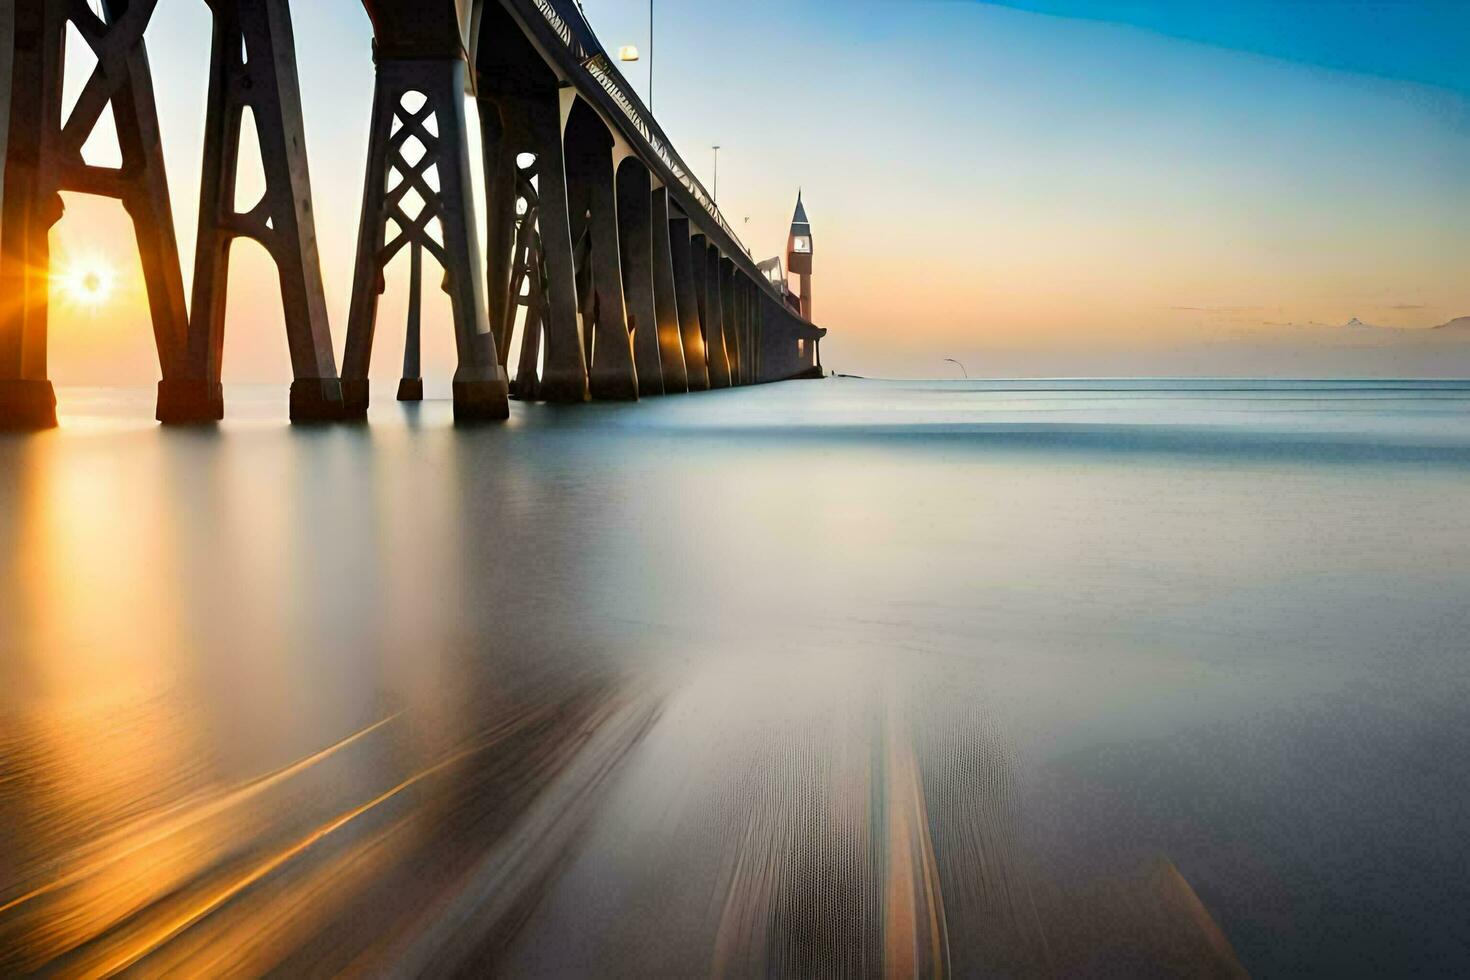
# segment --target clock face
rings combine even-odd
[[[794,241],[794,251],[801,253],[810,252],[811,246],[810,239],[805,237],[797,237]]]

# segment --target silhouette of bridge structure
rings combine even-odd
[[[157,418],[164,423],[207,423],[223,417],[222,363],[230,247],[238,237],[260,242],[277,266],[291,361],[290,416],[295,422],[364,419],[369,403],[368,379],[386,266],[407,252],[412,296],[400,399],[421,398],[418,292],[424,252],[441,265],[455,333],[454,414],[458,421],[505,419],[510,397],[561,402],[635,398],[819,375],[820,329],[804,319],[760,269],[647,109],[621,76],[572,0],[362,0],[374,28],[375,87],[343,366],[337,370],[319,259],[289,0],[207,0],[214,20],[192,297],[185,297],[145,37],[158,0],[99,0],[100,14],[85,0],[4,0],[0,8],[0,353],[0,427],[35,428],[54,426],[56,401],[46,364],[51,227],[60,219],[62,191],[118,198],[134,223],[160,366]],[[259,202],[243,212],[234,206],[246,110],[258,137],[265,189]],[[91,48],[97,63],[68,114],[62,113],[65,47],[69,26]],[[488,217],[483,265],[471,184],[467,102],[478,111]],[[112,168],[86,164],[81,149],[110,105],[123,162]],[[507,360],[519,333],[520,353],[513,375]]]

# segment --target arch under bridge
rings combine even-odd
[[[293,374],[289,403],[293,422],[364,418],[369,402],[368,376],[386,266],[406,253],[412,286],[401,399],[419,398],[417,297],[424,252],[442,266],[458,351],[453,391],[456,420],[504,419],[510,397],[566,402],[642,397],[819,375],[818,343],[826,332],[802,318],[760,269],[640,99],[629,88],[572,0],[362,0],[374,27],[375,89],[344,360],[338,373],[320,270],[289,0],[208,0],[214,19],[193,294],[186,304],[144,38],[158,0],[100,0],[100,14],[85,0],[5,0],[0,10],[0,375],[0,427],[55,425],[55,399],[46,360],[51,228],[61,216],[61,191],[119,198],[134,222],[160,364],[157,417],[164,422],[206,422],[223,418],[222,353],[231,243],[242,236],[260,242],[278,267]],[[256,206],[241,212],[234,205],[243,116],[253,114],[266,190]],[[470,176],[466,102],[479,113],[488,215],[483,267]],[[69,114],[63,116],[62,85],[68,26],[92,49],[97,63]],[[86,164],[81,149],[110,104],[123,164],[108,169]],[[520,357],[506,363],[518,337]]]

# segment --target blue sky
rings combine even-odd
[[[1470,3],[1459,0],[1230,0],[1221,3],[1198,0],[994,0],[995,4],[1048,15],[1099,21],[1138,28],[1170,37],[1323,67],[1442,87],[1470,96]]]

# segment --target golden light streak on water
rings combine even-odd
[[[948,942],[942,897],[917,762],[898,708],[890,697],[884,727],[885,757],[886,869],[884,937],[884,975],[890,977],[945,976],[948,970]]]
[[[244,802],[322,761],[393,721],[400,715],[395,714],[370,725],[295,763],[251,781],[212,800],[186,802],[173,805],[161,812],[147,816],[145,825],[114,829],[105,837],[88,846],[87,851],[103,853],[87,859],[65,875],[0,905],[0,915],[27,902],[61,888],[69,886],[90,875],[97,874],[111,864],[125,859],[231,807]],[[68,855],[58,863],[67,863],[78,860],[79,855]]]
[[[425,779],[436,775],[493,745],[489,742],[466,749],[426,769],[419,771],[373,799],[349,810],[317,828],[305,837],[253,866],[247,871],[211,889],[202,897],[160,923],[154,925],[142,935],[131,939],[122,947],[95,958],[87,958],[76,967],[79,975],[89,977],[110,976],[134,964],[287,862],[300,855],[326,837]]]

